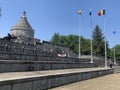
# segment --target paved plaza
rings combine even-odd
[[[83,81],[82,81],[75,83],[67,85],[52,89],[50,90],[120,90],[120,73],[116,74],[113,74],[100,77],[96,78]]]

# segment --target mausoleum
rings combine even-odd
[[[17,42],[22,43],[23,42],[32,43],[36,42],[40,42],[40,40],[34,38],[34,30],[29,23],[26,16],[26,12],[24,11],[22,16],[21,17],[21,18],[15,25],[11,27],[10,34],[18,38],[14,41]]]

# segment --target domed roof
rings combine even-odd
[[[11,26],[11,30],[13,30],[16,29],[14,30],[20,29],[33,30],[27,19],[26,14],[26,12],[24,10],[22,17],[21,15],[21,19],[12,27]]]

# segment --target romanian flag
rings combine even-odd
[[[81,15],[82,11],[80,10],[76,13],[80,15]]]
[[[98,12],[98,16],[105,15],[105,9],[101,10]]]

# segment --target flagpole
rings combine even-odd
[[[105,68],[107,68],[107,54],[106,41],[106,17],[104,13],[104,27],[105,39]]]
[[[114,47],[114,63],[116,66],[116,55],[115,54],[116,50],[115,49],[115,45]]]
[[[79,54],[78,58],[82,57],[81,56],[81,33],[80,35],[81,27],[81,15],[79,15]]]
[[[91,59],[90,63],[93,63],[93,52],[92,43],[93,43],[92,40],[93,42],[92,37],[92,18],[91,13],[92,15],[92,10],[90,8],[90,15],[89,13],[90,17],[90,25],[91,37]]]
[[[0,19],[2,15],[1,8],[0,6],[0,8]]]

